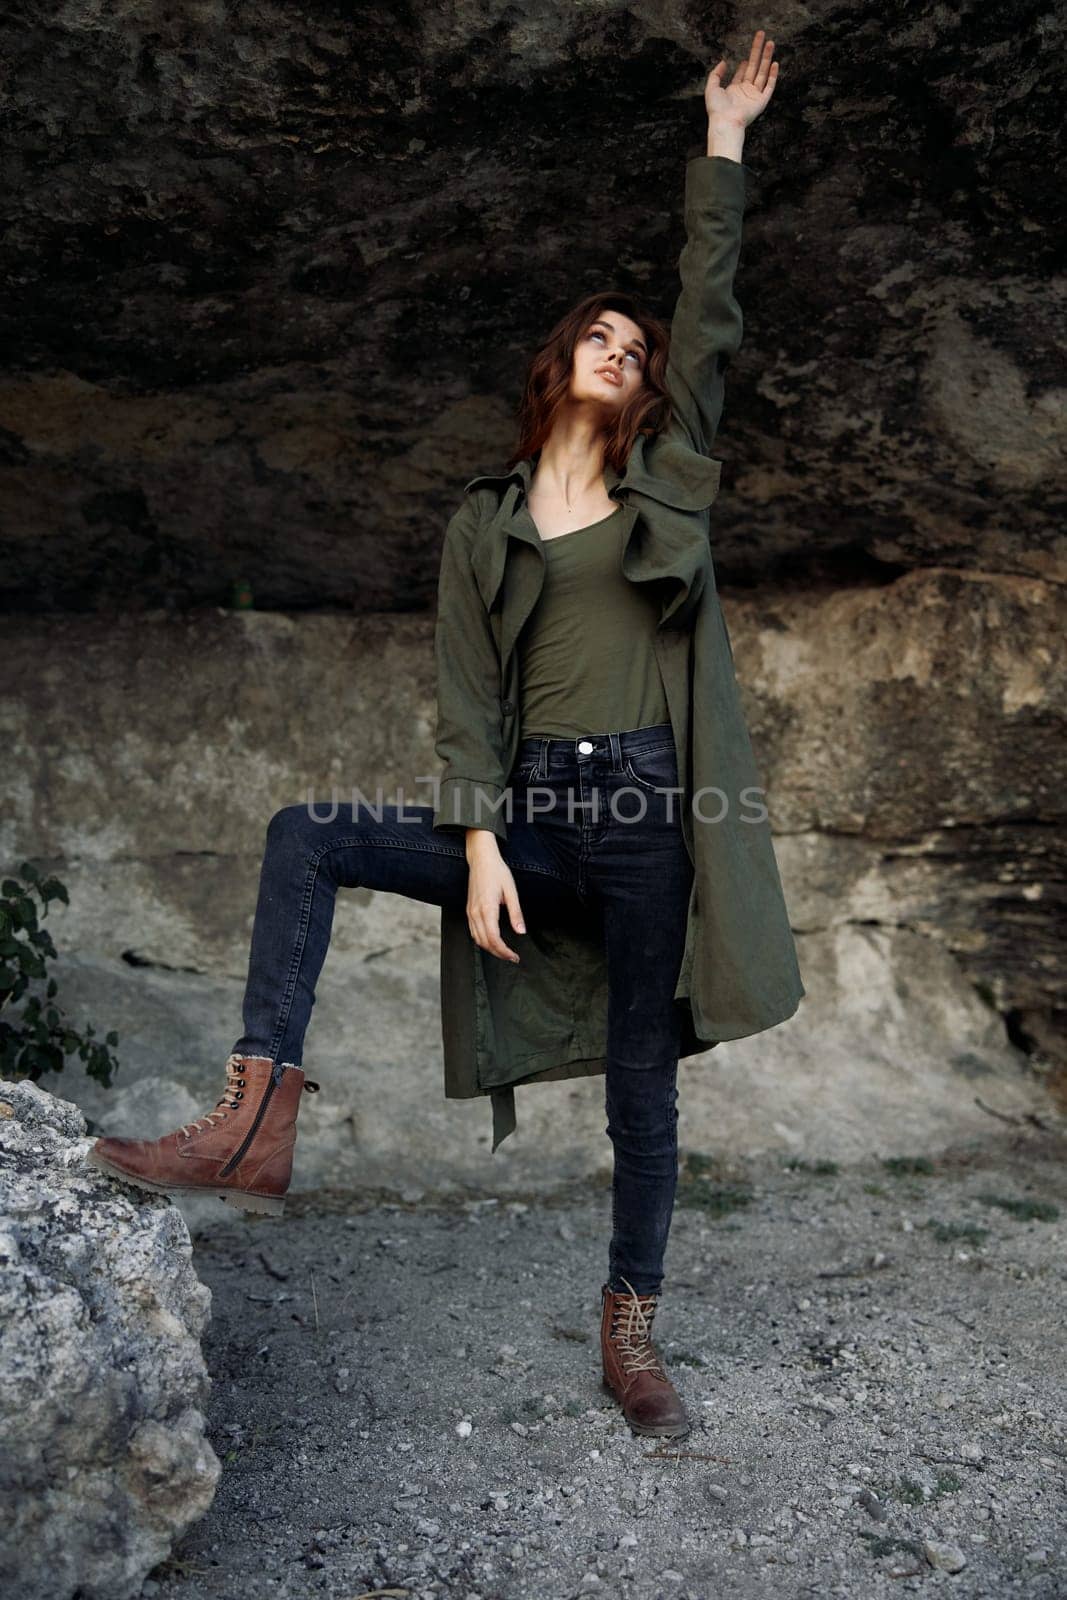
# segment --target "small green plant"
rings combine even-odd
[[[696,1151],[681,1151],[679,1159],[679,1178],[676,1203],[680,1206],[703,1209],[710,1217],[722,1218],[752,1202],[753,1194],[748,1184],[725,1181],[726,1169],[722,1162],[705,1153]],[[717,1181],[721,1176],[724,1181]]]
[[[680,1206],[704,1210],[711,1217],[725,1217],[731,1212],[751,1204],[753,1199],[752,1190],[738,1185],[713,1183],[701,1175],[692,1179],[684,1178],[678,1183],[677,1202]]]
[[[931,1217],[923,1226],[928,1229],[939,1242],[966,1242],[976,1247],[981,1245],[991,1230],[974,1224],[964,1223],[947,1223]]]
[[[720,1169],[716,1158],[705,1153],[696,1151],[683,1151],[681,1159],[686,1175],[708,1177]]]
[[[118,1043],[118,1034],[111,1030],[102,1041],[96,1041],[94,1028],[87,1024],[84,1035],[69,1026],[60,1008],[54,1002],[58,984],[47,972],[46,961],[58,956],[49,932],[40,926],[33,893],[42,901],[41,917],[46,917],[50,901],[70,902],[64,883],[52,875],[43,879],[32,863],[24,862],[19,869],[19,878],[7,877],[0,886],[0,1077],[39,1080],[45,1073],[63,1071],[66,1057],[75,1052],[84,1061],[86,1073],[108,1088],[119,1063],[107,1047]],[[45,996],[26,997],[20,1014],[13,1009],[33,981],[48,978]]]
[[[1058,1208],[1050,1202],[1023,1200],[1000,1196],[984,1191],[977,1196],[978,1200],[985,1204],[997,1207],[1021,1221],[1054,1221],[1058,1219],[1059,1213]]]
[[[891,1480],[871,1480],[868,1485],[882,1500],[895,1499],[909,1505],[922,1505],[936,1500],[945,1494],[957,1492],[963,1487],[962,1481],[954,1471],[938,1471],[935,1483],[931,1488],[901,1473]]]
[[[921,1546],[916,1540],[894,1535],[879,1535],[870,1530],[860,1528],[857,1536],[867,1541],[871,1556],[879,1557],[901,1552],[922,1560],[923,1554]]]
[[[928,1157],[920,1156],[916,1157],[893,1157],[883,1158],[883,1167],[894,1176],[901,1176],[913,1174],[932,1174],[934,1170],[932,1161]]]
[[[805,1172],[818,1176],[836,1175],[839,1171],[839,1164],[833,1160],[821,1158],[813,1162],[794,1157],[787,1160],[784,1164],[787,1170],[798,1172]]]

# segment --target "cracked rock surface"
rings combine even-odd
[[[525,360],[566,305],[600,285],[636,290],[665,316],[675,303],[685,156],[704,132],[703,78],[722,53],[734,66],[751,41],[752,23],[680,7],[459,0],[446,7],[163,8],[149,0],[43,0],[3,36],[9,212],[0,265],[15,291],[0,315],[10,369],[4,387],[4,602],[73,609],[228,603],[235,581],[251,580],[260,607],[409,611],[432,606],[440,523],[467,477],[502,467]],[[855,573],[877,582],[929,564],[1063,580],[1063,289],[1056,279],[1065,205],[1055,161],[1062,17],[1011,3],[961,12],[923,0],[891,13],[818,1],[768,20],[783,69],[771,108],[745,139],[753,186],[738,286],[747,338],[731,365],[728,413],[716,452],[728,465],[715,522],[716,558],[726,581]]]
[[[15,1600],[132,1600],[144,1578],[212,1502],[221,1467],[203,1430],[210,1382],[199,1345],[210,1311],[210,1292],[196,1277],[187,1225],[170,1201],[120,1187],[86,1164],[85,1120],[77,1108],[30,1083],[0,1080],[0,1590]]]

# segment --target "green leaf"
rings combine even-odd
[[[94,1043],[96,1029],[90,1022],[82,1032],[67,1026],[60,1005],[51,1003],[58,994],[59,984],[48,972],[46,962],[58,956],[49,929],[40,926],[35,902],[14,877],[3,880],[4,901],[0,907],[0,1004],[5,1010],[0,1025],[0,1077],[40,1079],[48,1073],[63,1071],[67,1057],[75,1053],[85,1065],[86,1073],[108,1087],[119,1063],[111,1057],[106,1045],[118,1043],[119,1034],[113,1030],[106,1035],[106,1043]],[[66,887],[54,874],[44,877],[31,862],[23,862],[19,869],[24,880],[33,887],[43,903],[44,917],[52,900],[70,904]],[[26,991],[37,979],[46,980],[45,998]],[[21,1011],[15,1012],[14,1002],[22,1000]]]

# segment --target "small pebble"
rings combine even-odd
[[[958,1572],[966,1566],[966,1557],[958,1546],[924,1538],[922,1546],[924,1555],[931,1566],[950,1572]]]
[[[868,1488],[864,1487],[857,1497],[857,1504],[867,1511],[876,1520],[885,1521],[889,1514],[878,1496]]]

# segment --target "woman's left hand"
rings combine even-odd
[[[774,41],[765,39],[764,29],[755,33],[749,56],[738,68],[731,83],[724,87],[720,76],[726,72],[726,61],[723,57],[709,74],[705,88],[705,102],[710,121],[722,125],[730,124],[743,128],[752,122],[767,106],[772,96],[778,76],[778,63],[772,61]]]

